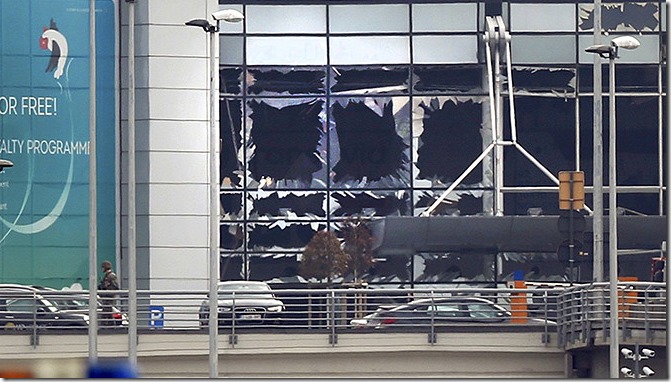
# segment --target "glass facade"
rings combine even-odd
[[[559,209],[555,184],[548,173],[556,177],[559,171],[584,170],[587,186],[591,186],[593,161],[593,56],[583,50],[593,43],[593,3],[584,1],[285,1],[220,1],[220,8],[234,8],[246,14],[244,24],[222,25],[220,59],[221,119],[221,278],[296,282],[302,249],[317,231],[327,229],[337,231],[347,217],[418,216],[458,180],[456,187],[432,214],[437,215],[558,215]],[[665,48],[662,1],[602,2],[603,42],[620,35],[635,35],[642,45],[635,51],[622,51],[617,61],[617,140],[618,205],[626,214],[663,215],[663,185]],[[364,277],[370,284],[397,286],[455,283],[488,284],[511,280],[515,271],[525,272],[533,281],[563,281],[568,271],[553,253],[419,253],[378,258]],[[502,139],[516,144],[499,147],[503,154],[502,167],[495,166],[492,152],[477,160],[494,140],[492,82],[500,69]],[[501,50],[498,71],[484,40],[488,17],[500,16],[510,34],[509,50]],[[603,59],[604,125],[604,177],[607,184],[608,62]],[[623,258],[620,262],[631,276],[647,277],[647,260]],[[575,280],[591,280],[591,263],[578,263]],[[497,206],[496,177],[503,177],[502,205]],[[586,205],[593,204],[588,192]]]

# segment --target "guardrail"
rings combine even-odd
[[[552,333],[557,333],[559,347],[578,340],[587,341],[599,330],[606,334],[609,322],[608,283],[596,283],[565,288],[456,288],[434,289],[378,289],[360,288],[338,289],[274,289],[271,295],[261,291],[249,291],[225,295],[220,292],[218,314],[219,334],[232,336],[251,331],[319,331],[329,333],[331,340],[335,341],[337,333],[345,331],[374,332],[406,331],[426,331],[431,342],[435,332],[461,330],[525,330],[542,332],[544,341]],[[137,292],[137,317],[128,317],[128,290],[111,292],[100,290],[98,312],[100,334],[125,332],[129,320],[136,320],[139,332],[190,330],[208,332],[208,293],[204,291],[158,291],[142,290]],[[30,331],[35,336],[46,331],[80,332],[88,328],[88,291],[26,290],[0,290],[0,335]],[[654,338],[656,330],[666,330],[666,289],[664,283],[620,282],[620,322],[625,334],[632,329],[644,330],[647,338]]]
[[[558,305],[559,345],[564,347],[577,341],[584,343],[596,340],[599,335],[605,341],[609,335],[610,319],[610,292],[608,283],[593,283],[566,288],[559,296]],[[642,331],[645,342],[649,343],[655,338],[666,337],[667,319],[667,294],[666,283],[658,282],[618,282],[618,321],[623,341],[631,336],[633,331]]]

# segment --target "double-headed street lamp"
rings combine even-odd
[[[223,9],[212,13],[214,24],[204,19],[194,19],[184,23],[188,26],[201,27],[209,36],[210,83],[209,110],[209,128],[210,132],[209,147],[210,187],[210,210],[209,277],[209,378],[218,378],[218,356],[217,341],[218,317],[218,305],[217,290],[219,278],[219,205],[220,191],[218,155],[219,147],[219,128],[216,123],[216,114],[219,98],[218,94],[219,76],[217,56],[219,37],[219,21],[234,23],[242,22],[244,15],[237,10],[229,9]]]
[[[640,42],[632,36],[621,36],[613,39],[609,45],[593,45],[584,50],[590,53],[598,54],[603,58],[609,58],[609,186],[609,258],[610,316],[610,378],[617,378],[619,374],[618,350],[619,346],[618,335],[618,298],[617,283],[618,279],[617,238],[617,207],[616,152],[616,124],[615,101],[615,60],[618,56],[619,48],[632,50],[640,47]]]

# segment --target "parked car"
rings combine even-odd
[[[487,299],[478,297],[442,297],[433,299],[429,298],[419,299],[408,303],[395,306],[381,306],[375,312],[361,318],[350,320],[350,326],[354,328],[370,328],[381,329],[392,326],[399,327],[404,326],[411,327],[435,325],[475,323],[504,323],[510,321],[512,314],[504,308]],[[532,324],[556,324],[553,322],[535,318],[528,318],[527,323]]]
[[[88,307],[89,303],[88,296],[81,294],[73,294],[69,292],[63,292],[52,288],[40,286],[31,286],[16,284],[0,284],[0,326],[4,328],[30,328],[35,324],[42,328],[59,328],[88,327],[89,321]],[[128,326],[128,317],[114,306],[111,316],[111,326]],[[102,308],[99,303],[98,312],[102,312]]]
[[[282,313],[285,309],[284,303],[280,300],[276,298],[268,284],[264,282],[254,281],[226,281],[218,283],[218,304],[219,326],[229,326],[234,322],[237,324],[248,324],[279,323],[281,319]],[[202,327],[208,326],[209,314],[209,300],[207,299],[201,303],[199,314],[199,320]]]

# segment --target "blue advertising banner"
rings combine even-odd
[[[12,161],[14,165],[0,173],[0,282],[43,285],[58,288],[78,283],[88,289],[89,227],[89,117],[90,101],[89,88],[90,49],[89,0],[0,0],[0,158]],[[116,250],[116,156],[116,105],[115,72],[116,16],[114,0],[96,0],[96,119],[98,259],[114,261]]]

